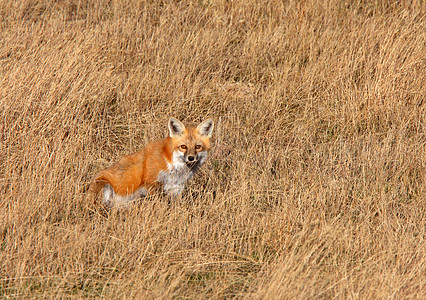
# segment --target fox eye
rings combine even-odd
[[[185,145],[180,145],[180,147],[182,150],[186,150],[187,148],[187,146]]]
[[[197,150],[199,150],[201,147],[201,145],[196,145],[195,148]]]

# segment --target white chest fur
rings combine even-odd
[[[163,184],[163,188],[166,194],[174,196],[182,193],[184,189],[185,185],[188,180],[192,178],[199,168],[204,162],[207,156],[207,152],[202,152],[198,154],[199,158],[197,162],[193,166],[189,167],[185,162],[185,159],[183,155],[180,151],[174,151],[173,154],[172,163],[168,163],[168,171],[161,171],[158,176],[158,181]]]

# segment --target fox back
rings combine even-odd
[[[152,142],[138,152],[125,156],[110,167],[100,172],[90,186],[90,191],[95,197],[102,191],[103,203],[112,206],[121,206],[146,194],[151,190],[161,185],[166,194],[173,196],[181,194],[184,189],[187,180],[191,179],[205,161],[211,146],[210,141],[214,125],[212,118],[207,120],[195,127],[185,127],[181,122],[174,118],[170,118],[168,125],[170,137]]]

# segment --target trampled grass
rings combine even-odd
[[[425,60],[426,23],[424,2],[351,1],[2,1],[0,10],[0,298],[165,298],[192,299],[215,298],[280,299],[356,298],[425,299],[426,149]],[[127,209],[104,211],[87,201],[86,189],[96,172],[153,140],[165,136],[170,115],[186,122],[199,122],[208,117],[215,118],[214,145],[206,164],[190,183],[182,198],[170,203],[161,195],[149,195]]]

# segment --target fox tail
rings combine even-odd
[[[101,176],[99,176],[90,184],[89,189],[89,193],[93,202],[97,202],[97,200],[99,193],[104,187],[108,182],[106,179]]]

